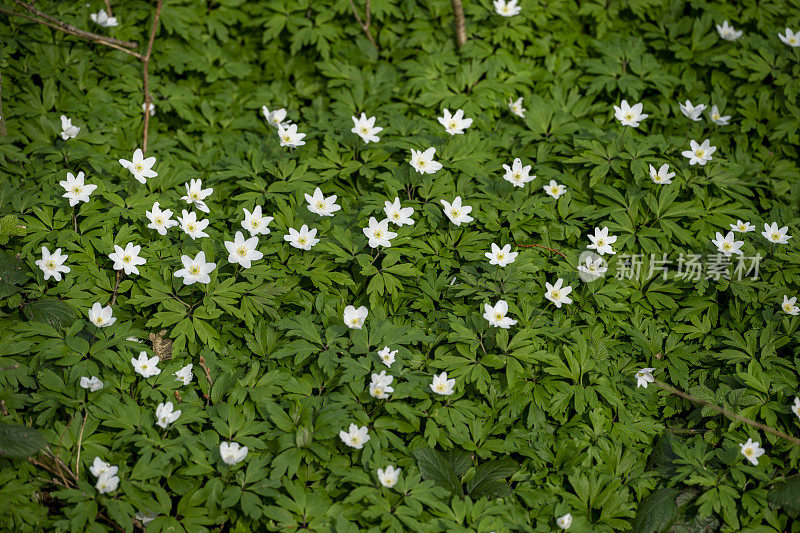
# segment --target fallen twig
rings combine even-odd
[[[144,106],[143,110],[144,118],[142,152],[146,153],[147,148],[149,121],[151,98],[149,88],[149,64],[151,57],[153,45],[162,6],[162,0],[158,0],[150,35],[146,54],[142,57],[143,65],[143,76]]]
[[[528,248],[531,247],[536,247],[548,250],[556,253],[560,255],[566,259],[566,255],[559,251],[555,249],[551,248],[541,245],[536,244],[524,245],[515,243],[515,246],[520,247]]]
[[[797,438],[753,420],[727,410],[721,407],[691,395],[659,380],[654,380],[654,385],[676,395],[709,408],[735,420],[742,422],[770,433],[796,444],[800,444],[800,439]]]
[[[365,11],[365,22],[363,22],[358,13],[354,4],[353,0],[349,0],[353,13],[358,23],[369,40],[378,51],[379,47],[377,43],[371,35],[369,31],[371,20],[370,0],[366,0]]]
[[[465,44],[467,39],[465,21],[463,6],[461,0],[451,0],[451,4],[453,9],[456,35],[458,46],[460,48]]]
[[[21,0],[12,0],[17,4],[35,16],[31,16],[16,12],[7,10],[3,10],[3,12],[32,20],[36,22],[88,40],[126,49],[131,49],[138,47],[138,43],[134,41],[123,41],[102,35],[86,31],[67,23],[57,19],[40,11],[34,7],[33,2],[26,3]],[[130,52],[130,50],[125,51]]]

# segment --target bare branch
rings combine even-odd
[[[0,137],[5,136],[7,133],[3,111],[2,102],[2,74],[0,71]]]
[[[162,0],[158,0],[150,35],[147,50],[145,55],[142,59],[143,63],[143,80],[144,102],[143,110],[144,118],[142,152],[146,153],[147,147],[149,123],[151,98],[149,87],[149,64],[151,57],[153,45],[162,6]]]
[[[116,45],[121,47],[130,49],[138,47],[138,43],[133,41],[123,41],[86,31],[59,20],[40,11],[33,6],[33,2],[27,4],[20,0],[12,0],[18,5],[40,18],[50,22],[56,26],[56,28],[71,34],[93,41]]]
[[[709,408],[735,420],[742,422],[765,431],[796,444],[800,444],[800,439],[794,437],[768,426],[727,410],[714,404],[693,396],[687,393],[658,380],[654,380],[654,385],[676,395]]]
[[[349,0],[353,13],[358,23],[369,40],[377,50],[379,50],[379,46],[372,36],[369,31],[371,20],[370,0],[366,0],[365,11],[366,23],[362,22],[362,20],[358,13],[355,5],[353,0]]]
[[[453,9],[454,15],[455,27],[458,46],[460,49],[466,42],[467,38],[463,6],[461,0],[451,0],[451,4]]]
[[[113,17],[112,9],[111,8],[110,2],[109,0],[105,0],[106,7],[106,11],[109,17]]]

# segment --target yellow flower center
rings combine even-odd
[[[188,223],[190,224],[187,224],[187,230],[191,232],[195,231],[196,225],[192,223]]]
[[[284,135],[282,139],[283,139],[284,142],[289,143],[291,141],[291,137],[288,135]]]
[[[503,260],[505,258],[505,254],[501,253],[498,253],[496,257],[497,257],[498,260]]]
[[[752,456],[754,452],[755,451],[751,448],[746,448],[744,451],[745,455],[750,456]]]
[[[376,396],[379,396],[383,394],[383,389],[379,387],[376,387],[374,390]]]
[[[553,291],[552,293],[552,297],[555,299],[559,299],[560,297],[560,292],[558,291]]]
[[[198,275],[200,273],[200,269],[199,266],[192,266],[190,269],[190,273],[194,275]]]
[[[437,390],[437,392],[444,392],[445,388],[444,384],[440,383],[441,384],[438,384],[436,388]]]
[[[139,163],[134,166],[134,167],[137,172],[142,172],[144,168],[142,164],[140,163]]]
[[[198,194],[196,193],[192,193],[191,198],[197,200],[198,198]]]
[[[377,238],[381,238],[383,237],[383,233],[381,230],[377,230],[374,232],[374,236]]]
[[[307,242],[307,238],[303,236],[301,238],[300,236],[298,240],[299,244],[306,244]]]
[[[454,209],[451,210],[451,215],[455,218],[461,217],[460,216],[460,210]]]
[[[55,268],[55,264],[54,261],[50,260],[51,261],[47,261],[47,266],[49,269],[53,269]]]
[[[598,240],[597,243],[598,246],[604,246],[605,244],[605,240],[601,238],[601,239]]]
[[[723,243],[723,249],[727,251],[729,251],[732,247],[731,243],[727,242]]]
[[[362,126],[361,129],[362,134],[367,134],[369,130],[367,126]]]
[[[316,204],[317,209],[321,210],[325,209],[326,206],[324,201],[321,201]]]
[[[156,224],[159,225],[163,225],[163,221],[164,222],[162,217],[157,217],[155,220]]]
[[[398,212],[394,212],[392,216],[394,219],[398,219],[400,215]]]
[[[123,262],[127,263],[131,261],[131,256],[129,255],[125,255],[123,258]]]
[[[358,320],[357,318],[353,318],[351,321],[351,324],[356,325],[357,325],[359,321]]]
[[[499,313],[496,312],[495,315],[495,320],[498,321],[503,319],[503,315]]]
[[[248,251],[246,247],[240,247],[237,252],[239,256],[243,257],[247,255],[247,251]]]
[[[697,157],[699,158],[703,158],[705,153],[704,150],[701,149],[696,152]]]
[[[72,192],[75,194],[80,194],[82,190],[83,189],[79,186],[75,186],[72,188]]]
[[[627,113],[625,116],[626,120],[630,120],[632,119],[632,115],[631,113]]]
[[[777,241],[781,238],[780,237],[778,233],[772,233],[772,240]]]
[[[451,121],[449,125],[450,129],[457,129],[457,123],[453,121]]]

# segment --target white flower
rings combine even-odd
[[[555,304],[557,308],[560,308],[562,304],[571,304],[573,300],[567,296],[573,291],[571,286],[562,287],[563,283],[563,279],[559,277],[554,285],[552,285],[546,282],[545,285],[546,287],[545,298],[549,300]]]
[[[797,415],[799,419],[800,417],[800,398],[796,397],[795,398],[794,404],[791,408],[795,415]]]
[[[159,206],[159,202],[155,202],[151,211],[146,211],[146,215],[150,223],[147,227],[155,230],[162,235],[166,235],[168,229],[178,225],[178,221],[171,220],[172,215],[172,211],[168,209],[162,211]]]
[[[155,116],[156,112],[155,106],[153,102],[150,102],[149,107],[149,113],[150,117]],[[142,111],[145,112],[147,108],[147,106],[146,102],[143,102],[141,108],[142,106]]]
[[[508,106],[510,111],[521,118],[524,118],[526,110],[522,105],[523,97],[519,97],[517,100],[513,101],[509,98]]]
[[[72,208],[80,202],[88,202],[90,195],[97,187],[96,185],[84,183],[84,172],[79,172],[76,178],[72,173],[68,172],[66,180],[60,181],[59,185],[63,187],[66,192],[61,196],[68,199]]]
[[[787,234],[788,230],[788,226],[778,228],[778,224],[773,222],[771,225],[765,223],[762,235],[772,243],[787,244],[789,239],[793,237]]]
[[[176,380],[180,382],[184,385],[188,385],[192,381],[193,377],[192,369],[194,364],[190,363],[173,373],[176,377]]]
[[[277,129],[281,127],[288,127],[291,122],[286,120],[287,112],[285,108],[282,108],[271,111],[265,106],[261,107],[262,112],[269,125]]]
[[[368,433],[368,429],[365,425],[359,428],[356,424],[351,423],[348,432],[340,431],[339,435],[341,440],[347,445],[356,449],[361,449],[365,443],[369,441],[370,437]]]
[[[181,198],[189,204],[193,204],[200,210],[206,213],[211,212],[203,200],[213,193],[213,188],[202,189],[202,181],[199,179],[191,179],[190,182],[185,184],[187,194]]]
[[[341,206],[337,205],[336,203],[337,196],[333,195],[325,198],[320,188],[318,186],[314,191],[313,196],[308,194],[304,194],[306,200],[308,204],[308,210],[315,214],[323,216],[333,216],[333,213],[340,210]]]
[[[785,294],[783,298],[782,308],[787,314],[792,315],[798,315],[800,312],[800,307],[796,306],[797,297],[792,297],[790,300]]]
[[[609,229],[606,227],[600,228],[595,226],[594,235],[589,234],[587,236],[592,243],[586,247],[589,249],[595,249],[600,256],[607,254],[613,255],[616,253],[613,249],[611,245],[617,241],[617,236],[609,235]]]
[[[652,181],[658,184],[671,184],[671,178],[675,176],[675,172],[669,172],[669,164],[663,164],[657,171],[653,165],[649,165],[649,171]]]
[[[462,201],[460,196],[456,196],[452,203],[452,204],[442,199],[440,201],[444,207],[443,208],[445,214],[453,224],[459,226],[463,223],[468,223],[474,220],[469,214],[472,210],[471,206],[462,205]]]
[[[174,411],[172,401],[164,403],[160,403],[157,407],[156,412],[156,422],[160,427],[165,428],[170,424],[176,421],[180,416],[182,411],[178,410]]]
[[[146,351],[141,351],[138,358],[131,358],[131,362],[136,373],[137,373],[146,378],[158,375],[162,372],[157,366],[160,360],[158,356],[154,356],[148,359]]]
[[[106,11],[101,9],[98,13],[91,13],[90,18],[93,22],[102,27],[113,27],[118,25],[117,17],[109,16]]]
[[[523,166],[520,158],[515,158],[511,167],[505,164],[502,165],[505,170],[504,179],[517,187],[524,187],[525,184],[532,181],[536,178],[536,175],[531,176],[529,173],[532,167],[531,165]]]
[[[712,159],[711,155],[716,151],[716,147],[710,145],[710,140],[706,139],[702,144],[698,144],[695,140],[690,140],[690,149],[682,152],[683,156],[690,159],[689,163],[690,165],[699,164],[703,166]]]
[[[387,375],[385,370],[379,374],[371,373],[371,382],[369,386],[369,392],[371,396],[380,399],[386,399],[394,390],[391,386],[393,380],[393,376]]]
[[[551,180],[549,184],[543,187],[546,193],[551,196],[557,200],[561,196],[566,193],[566,186],[558,184],[555,180]]]
[[[464,113],[462,109],[457,110],[455,114],[451,115],[450,111],[446,108],[444,108],[442,117],[437,117],[437,119],[441,125],[445,128],[446,132],[452,135],[463,134],[465,129],[471,126],[473,119],[469,118],[464,118]]]
[[[79,134],[80,128],[72,125],[71,119],[70,119],[63,115],[60,116],[62,129],[61,136],[63,140],[66,140],[74,138]]]
[[[443,372],[439,375],[434,374],[430,388],[434,393],[448,396],[454,393],[455,378],[448,380],[447,372]]]
[[[503,267],[514,262],[519,252],[511,252],[511,245],[507,244],[501,249],[497,244],[493,243],[491,245],[491,251],[484,254],[487,259],[489,259],[490,265],[496,265]]]
[[[396,197],[393,202],[385,201],[384,214],[385,212],[387,218],[393,223],[398,226],[409,225],[413,225],[414,221],[410,218],[414,211],[414,207],[409,207],[403,208],[398,197]]]
[[[395,469],[393,465],[389,464],[385,470],[378,468],[377,471],[377,475],[380,482],[384,487],[391,488],[397,483],[401,469]]]
[[[252,215],[247,209],[243,209],[245,217],[241,224],[243,228],[248,230],[251,236],[255,236],[261,234],[269,234],[270,230],[267,225],[275,219],[269,216],[262,216],[262,207],[258,204],[253,210]]]
[[[124,270],[125,275],[139,274],[138,266],[147,263],[144,258],[138,257],[142,246],[128,243],[124,249],[117,245],[114,245],[115,252],[109,253],[109,257],[114,263],[112,267],[115,270]]]
[[[363,228],[362,230],[364,234],[368,239],[368,243],[371,248],[375,248],[379,246],[387,247],[391,247],[391,239],[395,238],[398,234],[388,230],[389,219],[385,219],[379,222],[374,217],[370,217],[367,228]]]
[[[785,35],[779,33],[778,35],[781,41],[785,44],[791,47],[796,47],[800,46],[800,31],[794,34],[790,28],[785,28]]]
[[[433,160],[436,151],[435,147],[431,147],[424,151],[425,152],[411,149],[411,158],[410,165],[418,172],[422,174],[433,174],[442,168],[442,164]]]
[[[62,273],[68,273],[72,270],[69,267],[62,264],[68,259],[68,255],[62,255],[60,247],[51,254],[48,248],[44,246],[42,248],[42,258],[34,262],[42,271],[44,275],[44,280],[48,280],[51,276],[57,281],[61,281],[62,277]]]
[[[735,30],[733,26],[729,25],[728,21],[724,20],[722,25],[716,25],[716,28],[720,37],[725,40],[734,41],[738,39],[742,34],[742,30]]]
[[[351,329],[361,329],[368,315],[368,310],[365,306],[361,306],[357,309],[351,305],[347,305],[343,314],[344,323]]]
[[[557,518],[556,521],[558,527],[563,530],[566,530],[570,528],[572,524],[572,517],[570,513],[569,513]]]
[[[484,304],[484,313],[483,317],[488,321],[491,326],[507,329],[511,326],[516,324],[518,321],[506,316],[508,309],[508,303],[504,300],[500,300],[493,306],[489,304]]]
[[[292,228],[288,228],[289,234],[284,235],[284,240],[289,242],[291,246],[300,249],[309,250],[320,241],[315,238],[317,232],[316,228],[309,230],[308,225],[303,225],[299,231]]]
[[[245,240],[241,231],[235,233],[234,241],[225,241],[224,244],[229,253],[228,262],[234,264],[238,264],[246,269],[251,267],[251,262],[262,259],[263,253],[257,250],[258,242],[258,237],[254,236]]]
[[[496,13],[500,15],[505,17],[509,17],[517,15],[521,12],[521,7],[517,5],[517,0],[494,0],[493,2],[495,9]]]
[[[729,257],[733,254],[737,254],[742,255],[743,253],[740,248],[744,243],[744,241],[735,241],[734,233],[730,230],[724,238],[720,232],[716,232],[715,239],[712,239],[712,244],[718,247],[718,251],[724,254],[724,256]]]
[[[306,143],[302,139],[307,135],[303,133],[298,133],[296,124],[291,124],[284,127],[284,125],[278,125],[278,134],[280,141],[280,145],[292,148],[302,146]]]
[[[118,471],[118,466],[112,466],[108,463],[96,456],[94,459],[92,466],[89,467],[90,473],[96,477],[100,477],[102,475],[115,476]]]
[[[688,118],[693,121],[700,121],[702,113],[707,107],[705,104],[699,104],[694,107],[688,99],[685,104],[679,104],[682,113]]]
[[[730,224],[731,231],[746,233],[750,232],[755,231],[755,226],[750,224],[749,222],[742,222],[741,220],[737,220],[736,224]]]
[[[399,350],[391,350],[389,346],[385,346],[382,350],[378,351],[378,355],[383,363],[389,368],[395,361],[395,357],[398,351]]]
[[[119,162],[122,166],[130,171],[135,179],[145,185],[147,177],[148,178],[156,177],[158,174],[151,169],[156,162],[156,157],[144,158],[142,150],[137,148],[134,153],[131,161],[119,159]]]
[[[642,387],[647,388],[649,383],[654,383],[654,378],[652,373],[656,368],[643,368],[636,373],[637,384],[637,388]]]
[[[180,224],[181,229],[190,237],[194,240],[198,238],[208,237],[208,234],[203,231],[209,224],[208,219],[198,220],[196,213],[187,211],[183,208],[181,217],[176,217]]]
[[[351,117],[354,123],[354,127],[350,131],[356,134],[366,143],[373,142],[379,142],[380,138],[376,135],[383,130],[383,128],[375,126],[376,117],[367,118],[366,114],[362,112],[360,118],[354,117],[356,116]]]
[[[95,376],[91,376],[91,378],[85,377],[85,376],[80,378],[80,386],[93,392],[103,389],[103,382]]]
[[[183,278],[184,285],[191,285],[197,282],[207,284],[211,281],[209,274],[215,269],[216,263],[205,263],[205,252],[199,251],[193,260],[189,255],[182,255],[181,260],[184,268],[180,269],[174,273],[175,277]]]
[[[248,450],[247,446],[242,446],[236,442],[223,442],[220,443],[220,455],[223,462],[229,465],[234,465],[242,461],[247,456]]]
[[[103,474],[99,476],[96,484],[96,488],[100,494],[104,494],[108,493],[113,492],[118,488],[120,480],[118,476],[112,475]]]
[[[642,113],[643,107],[643,103],[638,103],[631,107],[626,100],[622,100],[619,107],[614,105],[615,115],[616,119],[620,121],[623,126],[638,127],[641,121],[642,121],[650,116]]]
[[[740,443],[740,450],[747,460],[749,460],[754,466],[759,464],[758,457],[764,455],[765,449],[760,447],[760,442],[753,442],[751,438],[747,438],[749,439],[744,443]]]
[[[730,115],[721,116],[717,106],[714,104],[709,112],[709,117],[711,121],[718,125],[728,125],[729,121],[731,117]]]
[[[582,280],[587,282],[596,280],[604,276],[608,269],[608,267],[605,263],[602,257],[587,253],[584,259],[584,263],[578,265],[577,269],[580,273],[580,276]]]
[[[153,513],[145,513],[141,511],[135,512],[134,518],[140,521],[144,527],[145,527],[160,515]]]
[[[112,309],[110,305],[104,307],[99,303],[94,303],[88,314],[90,320],[97,328],[108,327],[115,323],[116,318],[112,316]]]

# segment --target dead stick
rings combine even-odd
[[[555,249],[540,245],[537,244],[523,245],[515,243],[515,246],[528,248],[531,247],[536,247],[548,250],[556,253],[560,255],[566,259],[566,255],[559,251]]]
[[[5,124],[5,121],[3,113],[2,100],[2,74],[0,71],[0,137],[5,136],[7,132]]]
[[[763,430],[796,444],[800,444],[800,439],[789,435],[773,428],[730,411],[684,392],[658,380],[654,380],[655,385],[671,393],[679,396],[691,401],[702,405],[733,419]]]
[[[88,417],[88,413],[85,413],[83,421],[81,427],[77,444],[76,472],[76,475],[79,475],[79,465],[82,443],[82,438],[86,421]]]
[[[89,40],[113,44],[127,48],[134,48],[138,47],[138,43],[133,41],[124,41],[86,31],[59,20],[40,11],[33,6],[33,2],[27,4],[20,0],[14,0],[15,3],[35,15],[52,23],[65,30],[69,30],[68,32]]]
[[[149,113],[151,100],[149,88],[149,64],[152,52],[153,44],[162,7],[162,0],[158,0],[152,28],[151,31],[146,54],[142,59],[143,63],[144,105],[143,113],[144,117],[142,152],[146,153],[147,148],[149,121]]]
[[[467,39],[463,6],[461,0],[451,0],[454,16],[456,34],[458,46],[460,48],[465,44]]]
[[[371,19],[370,0],[366,0],[365,11],[366,23],[362,22],[362,20],[359,15],[354,4],[353,0],[349,0],[353,13],[358,23],[369,40],[378,51],[379,47],[378,45],[370,33],[369,30]]]
[[[118,293],[118,290],[122,275],[122,270],[118,270],[116,273],[116,280],[111,300],[110,305],[113,306],[115,305]]]
[[[105,0],[106,8],[107,13],[109,17],[113,17],[112,9],[111,8],[110,2],[109,0]]]
[[[76,33],[64,27],[58,26],[49,22],[29,15],[0,8],[0,12],[15,16],[21,17],[49,27],[65,33],[83,38],[122,51],[139,59],[141,59],[141,55],[138,53],[105,40],[99,40],[91,39],[79,33]],[[139,44],[134,42],[128,42],[128,44]]]

